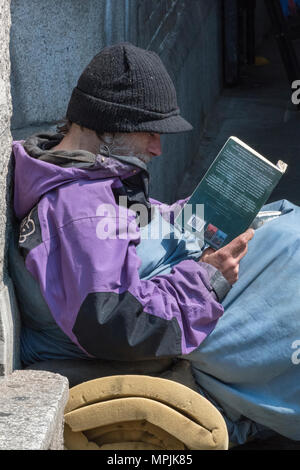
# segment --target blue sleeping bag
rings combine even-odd
[[[265,427],[294,440],[300,440],[300,208],[284,200],[264,206],[263,210],[283,211],[281,216],[266,223],[258,229],[250,243],[248,252],[241,262],[239,279],[223,302],[225,310],[215,329],[196,351],[184,357],[191,361],[200,392],[207,397],[219,408],[226,420],[231,442],[242,443]]]

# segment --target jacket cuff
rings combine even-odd
[[[226,296],[232,287],[232,286],[224,277],[220,271],[216,271],[214,275],[212,277],[210,281],[210,282],[212,289],[216,295],[219,302],[223,302],[222,301]]]
[[[224,299],[232,287],[232,286],[225,278],[219,270],[213,266],[202,261],[201,263],[205,269],[208,276],[208,280],[209,284],[207,287],[214,296],[220,304]]]

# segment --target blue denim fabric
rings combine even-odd
[[[257,230],[253,239],[249,244],[249,251],[240,264],[240,277],[223,302],[225,311],[215,329],[199,348],[185,358],[191,360],[195,377],[199,385],[199,390],[205,391],[215,402],[226,418],[231,441],[241,443],[260,429],[253,422],[268,428],[291,439],[300,440],[300,362],[300,294],[300,208],[286,201],[280,201],[264,207],[265,210],[282,210],[284,215],[265,224]]]

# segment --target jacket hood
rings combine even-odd
[[[89,152],[80,150],[72,152],[62,151],[51,151],[51,148],[57,145],[63,137],[61,134],[35,134],[25,141],[13,141],[13,152],[15,165],[14,182],[14,207],[16,215],[19,219],[23,219],[37,203],[44,194],[60,186],[80,179],[87,180],[95,180],[113,178],[125,179],[139,172],[141,178],[148,179],[148,174],[146,165],[136,157],[117,156],[106,153],[95,155]]]

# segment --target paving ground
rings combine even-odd
[[[287,80],[286,75],[275,40],[269,36],[257,54],[270,60],[270,64],[262,66],[248,66],[243,69],[241,83],[236,87],[225,89],[208,118],[198,153],[191,166],[188,170],[178,191],[178,199],[190,195],[192,191],[229,136],[233,135],[240,138],[275,163],[280,159],[288,163],[289,169],[271,196],[269,202],[281,199],[288,199],[296,204],[300,204],[300,111],[291,102],[292,91]],[[294,442],[280,436],[276,436],[263,441],[253,441],[243,446],[235,447],[232,451],[245,450],[300,450],[300,442]],[[300,43],[296,44],[300,52]]]
[[[280,159],[289,164],[289,169],[271,196],[270,201],[281,199],[288,199],[293,202],[300,204],[300,112],[291,101],[292,90],[287,80],[275,40],[270,36],[257,54],[270,60],[270,64],[262,66],[246,66],[242,73],[241,83],[235,87],[225,89],[223,93],[208,117],[197,156],[188,170],[179,189],[178,197],[188,196],[198,183],[203,173],[208,167],[228,138],[233,135],[244,141],[275,163]],[[300,41],[297,47],[300,51]]]

